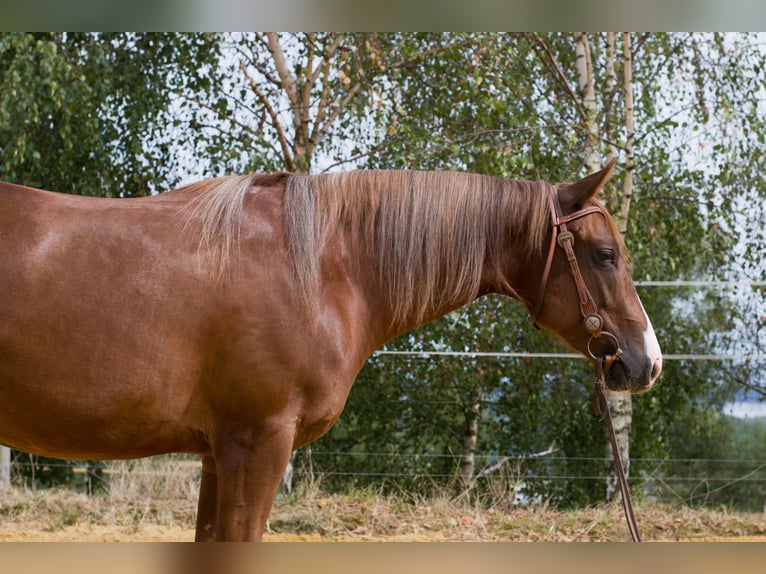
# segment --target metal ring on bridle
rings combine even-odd
[[[619,345],[619,341],[615,335],[607,331],[602,331],[600,337],[591,336],[588,342],[587,346],[587,350],[591,357],[596,360],[602,358],[594,354],[591,348],[591,344],[594,339],[598,339],[604,336],[607,336],[614,340],[616,346],[616,350],[612,355],[615,360],[619,358],[622,353],[622,351]]]

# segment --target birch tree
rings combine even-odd
[[[582,136],[582,151],[583,163],[587,172],[597,172],[606,161],[617,155],[617,147],[611,138],[617,135],[614,128],[620,117],[615,114],[617,94],[615,40],[614,33],[605,33],[603,67],[598,70],[594,64],[594,59],[592,42],[587,32],[577,32],[574,37],[576,79],[578,88],[577,93],[571,92],[577,112]],[[632,415],[632,399],[630,393],[607,391],[607,399],[612,416],[616,437],[626,474],[630,472],[630,460],[629,451]],[[607,463],[606,499],[611,500],[616,492],[617,482],[610,443],[607,439],[605,443]],[[618,227],[624,235],[627,223],[632,180],[626,176],[621,209],[616,214]],[[535,35],[542,52],[565,83],[569,82],[548,43],[539,36]],[[626,113],[626,125],[629,135],[621,141],[632,138],[632,115],[629,120]],[[597,84],[602,87],[601,98],[597,98],[597,87],[596,76],[600,72],[604,79]],[[628,60],[623,63],[627,82],[630,67]],[[626,83],[624,93],[628,97],[630,87]],[[599,35],[593,35],[593,41],[599,41]],[[629,58],[629,45],[626,49]],[[611,190],[606,192],[613,195]]]
[[[196,115],[200,145],[206,146],[212,172],[287,169],[314,171],[354,166],[432,169],[463,169],[482,173],[562,181],[601,166],[610,155],[622,156],[624,168],[604,197],[633,253],[637,279],[695,276],[726,258],[728,236],[707,225],[736,194],[719,194],[709,173],[688,167],[677,140],[683,126],[705,126],[715,108],[721,120],[746,109],[733,106],[738,97],[725,86],[741,85],[755,91],[759,70],[710,62],[740,62],[743,54],[714,36],[646,34],[630,36],[611,34],[316,34],[224,35],[231,54],[218,97],[189,104]],[[487,448],[543,451],[557,435],[562,442],[561,453],[582,457],[595,439],[598,457],[605,447],[599,427],[582,408],[570,418],[561,414],[567,407],[576,411],[586,393],[575,385],[592,375],[562,365],[503,365],[502,375],[474,362],[464,366],[403,361],[396,367],[376,361],[352,392],[346,412],[323,444],[384,446],[383,442],[401,438],[401,448],[458,454],[461,477],[476,476],[475,453]],[[661,384],[624,427],[626,436],[636,416],[643,421],[636,434],[638,452],[649,456],[670,447],[664,432],[682,407],[683,397],[699,396],[711,388],[697,384],[698,378],[716,379],[695,368],[693,376],[679,373],[669,364]],[[479,306],[432,325],[391,346],[404,350],[433,348],[434,342],[448,349],[471,350],[484,336],[471,334],[490,325],[480,318],[488,313],[483,301]],[[496,331],[485,350],[530,348],[550,351],[551,342],[512,324],[513,305],[507,306],[502,324],[509,332]],[[680,319],[667,311],[667,297],[651,295],[643,299],[658,329],[674,344],[697,344],[690,325],[682,335]],[[699,98],[686,121],[673,96],[680,70],[694,78]],[[701,187],[708,189],[717,210],[703,213],[691,197]],[[679,231],[698,238],[694,254],[675,241]],[[629,68],[639,63],[639,88],[631,90]],[[632,109],[637,109],[639,132],[629,124]],[[639,149],[640,169],[634,169],[633,144]],[[463,322],[474,326],[464,331],[453,326]],[[638,95],[635,108],[631,104],[633,90]],[[518,404],[500,396],[500,388]],[[387,423],[372,424],[370,415]]]
[[[624,138],[620,138],[616,128],[614,134],[609,134],[609,126],[616,126],[616,121],[605,121],[608,140],[611,136],[625,142],[623,147],[626,157],[620,210],[614,215],[619,230],[624,236],[626,232],[632,194],[632,173],[634,168],[633,145],[635,135],[633,122],[632,73],[632,61],[630,33],[622,33],[623,53],[623,89],[625,125]],[[630,442],[633,411],[632,396],[625,392],[616,392],[607,390],[607,400],[612,414],[615,433],[620,457],[627,477],[630,472]],[[614,461],[615,454],[607,437],[605,450],[606,466],[606,484],[605,497],[607,501],[613,500],[617,493],[619,484]],[[606,32],[606,80],[605,84],[607,96],[615,91],[617,86],[616,79],[614,49],[615,51],[615,32]],[[615,154],[615,144],[610,144],[608,157]],[[614,108],[610,106],[604,106],[606,111]]]
[[[219,67],[210,69],[203,83],[211,92],[208,98],[185,97],[182,107],[191,125],[198,127],[191,133],[197,153],[207,157],[207,170],[216,173],[283,170],[306,173],[353,163],[367,139],[365,131],[374,125],[364,120],[374,113],[374,100],[379,91],[376,87],[376,80],[386,68],[385,55],[376,34],[328,33],[287,33],[266,32],[221,35],[219,39],[224,56]]]

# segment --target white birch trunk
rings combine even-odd
[[[594,74],[587,33],[577,34],[576,47],[578,82],[585,118],[586,143],[584,152],[586,166],[589,172],[594,172],[601,168],[599,149],[599,127],[597,123],[597,113]],[[632,418],[632,400],[629,393],[607,391],[606,395],[613,421],[618,446],[627,477],[630,468],[629,450]],[[605,497],[607,501],[612,500],[617,492],[618,483],[611,446],[607,437],[605,437],[606,469]],[[624,230],[627,219],[627,210],[624,206],[618,222],[620,229]],[[615,72],[606,69],[607,78]],[[626,84],[626,94],[629,88]]]
[[[627,230],[627,224],[633,191],[634,151],[635,132],[634,127],[634,112],[632,88],[632,51],[630,33],[623,33],[624,66],[624,93],[626,120],[626,169],[623,187],[623,205],[620,230],[624,235]]]
[[[624,96],[626,112],[626,171],[624,180],[621,211],[616,218],[618,227],[623,235],[626,231],[632,193],[632,173],[634,165],[633,154],[634,131],[633,124],[632,71],[632,64],[630,35],[626,32],[623,37],[624,73]],[[632,398],[630,393],[607,391],[607,398],[612,416],[617,442],[626,476],[629,476],[630,466],[630,457],[629,453],[632,421]],[[606,470],[607,476],[605,496],[607,501],[611,501],[616,497],[619,487],[611,446],[607,440],[606,451]]]
[[[609,113],[613,110],[613,102],[617,84],[616,69],[615,71],[616,59],[615,50],[616,36],[614,32],[606,32],[606,51],[605,90],[604,106],[606,111],[605,124],[605,132],[609,143],[607,149],[606,164],[617,157],[617,147],[613,142],[617,140],[614,136],[613,113]]]
[[[612,418],[612,422],[625,474],[628,478],[630,471],[630,442],[632,419],[632,398],[629,392],[619,392],[607,391],[606,394]],[[606,442],[605,452],[606,456],[606,477],[605,500],[610,501],[614,500],[619,491],[619,485],[611,445],[606,434]]]
[[[590,173],[601,169],[601,161],[599,151],[599,131],[597,121],[597,110],[592,61],[587,32],[582,32],[577,35],[576,48],[576,55],[578,74],[578,84],[582,101],[582,107],[585,113],[584,124],[586,135],[584,158],[585,165]]]
[[[279,486],[278,493],[281,496],[286,496],[292,493],[293,487],[294,466],[294,462],[296,455],[296,451],[292,451],[288,464],[283,475]]]
[[[478,438],[481,394],[478,393],[475,401],[465,413],[465,426],[461,440],[461,452],[459,466],[459,472],[462,484],[462,488],[464,492],[473,488],[475,479],[475,454]]]
[[[0,490],[10,487],[11,481],[11,452],[9,447],[0,446]]]

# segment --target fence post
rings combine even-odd
[[[10,447],[0,446],[0,489],[10,487],[11,482],[10,479],[11,473],[10,475],[11,466]]]

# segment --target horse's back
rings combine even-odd
[[[215,300],[215,288],[199,268],[196,247],[185,242],[178,197],[117,200],[79,197],[5,184],[0,185],[0,440],[24,450],[71,456],[108,456],[110,439],[133,442],[120,455],[129,456],[144,448],[141,432],[158,450],[166,440],[170,449],[194,450],[196,437],[186,436],[185,420],[195,416],[194,386],[202,376]],[[99,441],[102,454],[87,446],[90,441]]]
[[[224,427],[302,422],[294,437],[297,445],[320,435],[339,414],[347,392],[369,350],[360,291],[350,283],[349,268],[358,269],[347,252],[354,244],[336,243],[322,266],[328,282],[320,295],[323,312],[310,316],[299,297],[284,235],[283,208],[284,175],[253,179],[249,188],[196,185],[148,198],[114,200],[68,196],[13,186],[0,186],[0,442],[31,452],[66,458],[119,458],[179,451],[207,453],[213,436]],[[241,209],[218,209],[213,219],[200,205],[217,206],[207,193],[230,193],[241,201]],[[217,266],[218,255],[228,250],[229,263]]]

